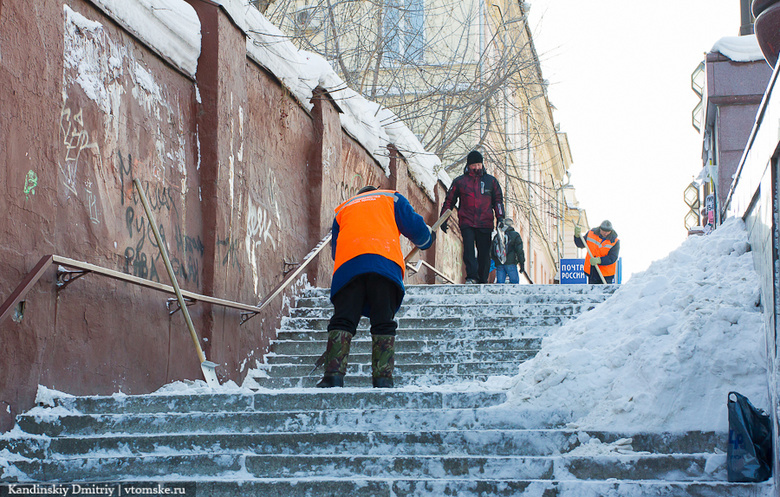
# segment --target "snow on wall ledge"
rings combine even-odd
[[[183,0],[89,0],[96,6],[185,73],[194,79],[201,50],[201,38],[200,21],[194,9]]]
[[[755,34],[741,36],[734,36],[724,37],[718,40],[712,47],[711,52],[718,52],[736,62],[745,62],[764,61],[764,56],[759,45]]]
[[[423,189],[431,200],[435,200],[435,185],[440,179],[447,188],[452,181],[442,167],[440,159],[434,154],[426,151],[413,132],[388,109],[369,101],[346,85],[324,58],[316,54],[299,50],[290,42],[285,34],[269,21],[255,8],[240,0],[223,0],[217,1],[247,36],[247,53],[253,60],[267,69],[282,81],[304,108],[312,110],[311,98],[314,89],[319,86],[327,90],[342,110],[340,117],[342,128],[369,151],[389,177],[389,159],[387,145],[392,143],[407,160],[410,175],[414,182]]]

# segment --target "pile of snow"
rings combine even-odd
[[[755,273],[743,221],[736,218],[728,221],[708,236],[691,237],[664,259],[654,263],[644,272],[635,275],[609,299],[590,312],[558,329],[543,341],[542,349],[534,359],[522,364],[510,387],[510,402],[542,409],[571,409],[575,428],[644,431],[728,430],[726,398],[729,391],[737,391],[748,397],[755,406],[766,409],[768,402],[764,324],[759,302],[759,276]]]
[[[712,48],[710,52],[719,52],[733,61],[738,62],[745,62],[764,61],[764,56],[759,45],[755,34],[741,36],[730,36],[719,39]]]

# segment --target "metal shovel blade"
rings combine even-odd
[[[201,362],[201,366],[204,377],[208,386],[213,389],[220,386],[215,370],[217,364],[207,360]]]

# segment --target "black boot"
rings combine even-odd
[[[343,383],[344,375],[328,375],[326,374],[316,385],[317,388],[343,387]]]
[[[394,346],[395,336],[385,335],[372,335],[372,379],[373,387],[378,388],[393,388],[393,380],[392,376],[394,367]]]
[[[349,354],[352,335],[350,332],[342,330],[329,330],[328,339],[325,357],[325,372],[321,381],[316,384],[317,388],[343,387],[343,379],[345,375],[347,366],[347,359]]]

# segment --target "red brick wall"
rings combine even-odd
[[[182,73],[86,0],[61,3],[36,0],[29,2],[3,2],[0,19],[0,211],[0,298],[4,300],[44,254],[56,254],[168,284],[169,280],[132,181],[140,178],[167,244],[179,284],[185,290],[255,305],[284,278],[285,263],[299,262],[331,227],[333,208],[367,183],[399,189],[430,224],[435,221],[439,208],[409,179],[405,162],[400,157],[389,178],[371,155],[340,127],[337,107],[326,92],[316,92],[313,111],[304,110],[274,76],[246,57],[246,36],[217,5],[202,0],[190,0],[201,21],[202,47],[195,78]],[[38,384],[75,394],[146,393],[174,380],[201,378],[199,364],[181,312],[169,316],[166,294],[90,274],[57,291],[53,266],[26,296],[24,317],[0,323],[0,429],[10,429],[15,414],[31,407]],[[198,303],[188,308],[208,359],[218,362],[220,379],[240,382],[247,370],[266,353],[285,308],[281,297],[263,313],[240,325],[240,311]],[[104,63],[98,79],[110,92],[99,94],[79,80],[79,68],[64,63],[75,45]],[[328,248],[305,275],[310,285],[329,286],[332,266]],[[67,9],[103,26],[99,29],[78,29],[68,20]],[[425,256],[432,263],[445,256],[439,247]],[[301,289],[303,279],[287,292],[288,296]],[[409,280],[424,283],[425,274]]]

